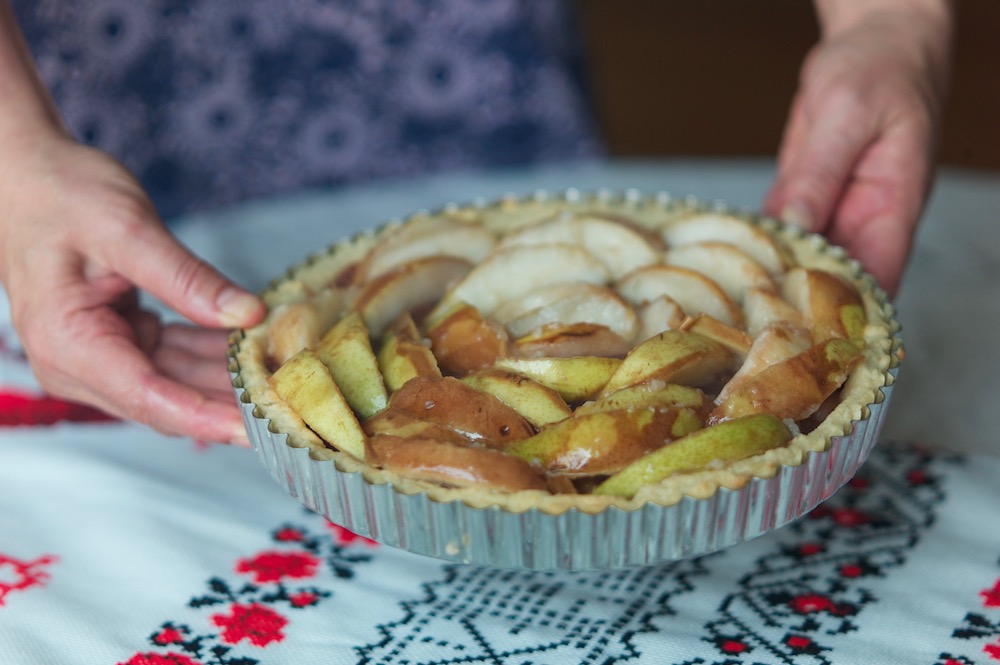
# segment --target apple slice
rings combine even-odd
[[[721,374],[733,366],[733,355],[726,347],[698,334],[681,331],[666,331],[642,343],[633,349],[604,387],[601,396],[605,397],[620,389],[654,380],[697,387],[710,384],[717,380]]]
[[[561,283],[534,289],[515,300],[500,303],[491,317],[503,324],[515,339],[529,334],[549,324],[558,323],[562,324],[589,323],[605,326],[628,342],[633,341],[638,329],[638,319],[632,307],[612,289],[602,285],[586,283]]]
[[[418,376],[431,377],[441,377],[441,372],[436,359],[429,347],[421,336],[409,313],[403,313],[389,328],[384,336],[376,358],[387,389],[390,393],[394,392],[411,379]]]
[[[715,464],[734,461],[762,453],[786,444],[792,437],[788,427],[778,418],[770,414],[759,414],[728,421],[714,426],[698,430],[640,458],[610,477],[594,489],[593,494],[632,498],[641,488],[661,481],[677,473],[700,470]]]
[[[564,214],[538,224],[521,228],[508,234],[501,240],[500,247],[507,247],[542,244],[567,244],[581,247],[587,250],[607,267],[612,277],[616,279],[639,267],[658,263],[661,259],[661,251],[642,234],[632,227],[612,219],[593,216],[582,217],[569,214]]]
[[[657,265],[636,269],[617,283],[617,290],[628,301],[634,304],[640,304],[650,302],[662,296],[666,296],[679,304],[686,314],[693,315],[700,313],[708,314],[728,325],[739,327],[742,323],[742,313],[739,307],[722,289],[717,283],[700,273],[689,269],[676,266]]]
[[[429,482],[448,487],[485,487],[500,491],[546,490],[548,485],[543,475],[525,461],[498,451],[484,448],[467,447],[450,443],[426,439],[404,439],[379,434],[369,440],[369,457],[372,464],[407,478]]]
[[[458,376],[462,376],[476,370],[491,366],[496,360],[509,354],[509,337],[507,331],[499,324],[484,318],[474,306],[459,303],[459,305],[431,324],[427,331],[433,353],[440,368],[446,373]]]
[[[621,359],[602,357],[581,356],[565,358],[502,358],[497,360],[496,367],[514,372],[532,379],[554,390],[568,403],[577,404],[594,398],[601,390],[622,363]]]
[[[360,315],[352,311],[325,334],[316,349],[317,354],[327,367],[350,406],[361,419],[367,418],[386,407],[388,398],[382,375],[370,342],[368,331]]]
[[[360,282],[368,282],[409,262],[434,256],[448,256],[463,259],[474,264],[485,258],[493,249],[497,241],[493,234],[479,223],[472,222],[453,216],[444,215],[413,218],[406,223],[386,231],[372,248],[366,258],[358,267],[355,273],[355,279]]]
[[[745,291],[749,288],[776,289],[775,282],[765,268],[746,253],[733,245],[721,242],[707,241],[673,247],[665,253],[665,263],[695,270],[716,282],[734,302],[742,303]]]
[[[750,349],[753,340],[746,332],[728,325],[706,314],[698,314],[686,319],[680,327],[681,330],[699,334],[723,345],[741,359],[745,358]]]
[[[750,256],[773,275],[781,274],[792,265],[790,253],[773,237],[766,231],[739,217],[729,214],[713,212],[699,212],[664,225],[662,231],[663,237],[671,247],[707,242],[722,242],[734,245]]]
[[[532,436],[535,432],[531,424],[515,410],[488,393],[482,392],[453,377],[433,378],[418,377],[411,380],[392,395],[385,413],[402,413],[415,418],[430,421],[453,429],[473,442],[495,448],[502,448],[512,442]]]
[[[515,410],[537,429],[572,416],[572,411],[566,402],[556,391],[520,374],[496,368],[489,368],[464,377],[463,381],[474,388],[492,395]]]
[[[606,475],[616,472],[637,459],[673,440],[703,427],[701,421],[692,410],[681,408],[658,408],[648,407],[613,411],[603,411],[575,416],[550,426],[534,436],[511,445],[504,451],[540,467],[551,473],[572,476]]]
[[[768,367],[797,355],[812,346],[811,335],[806,329],[784,324],[773,324],[763,330],[750,347],[740,368],[720,391],[716,399],[716,403],[722,403],[736,390],[748,380]]]
[[[268,378],[268,382],[275,391],[302,419],[306,424],[330,445],[361,460],[365,460],[365,446],[366,436],[354,413],[325,365],[312,349],[302,349]]]
[[[371,334],[375,337],[381,337],[386,327],[402,313],[414,311],[438,301],[450,286],[469,272],[472,266],[467,260],[452,257],[434,256],[406,263],[366,284],[361,290],[353,304],[353,308],[360,312]]]
[[[519,298],[527,292],[545,285],[572,282],[582,282],[604,284],[609,280],[609,273],[602,263],[583,248],[563,244],[519,245],[497,250],[472,270],[446,293],[430,316],[429,320],[435,320],[461,302],[474,306],[485,316],[489,317],[500,303]]]
[[[855,341],[833,338],[783,361],[776,363],[757,373],[730,392],[724,401],[710,414],[709,422],[713,423],[752,414],[770,413],[782,419],[802,420],[816,411],[828,396],[842,385],[863,354],[863,345]]]
[[[585,403],[578,407],[574,413],[580,415],[601,411],[635,408],[656,407],[686,407],[700,413],[710,404],[707,395],[700,389],[673,383],[666,383],[660,380],[654,380],[649,382],[621,389],[599,399]]]
[[[680,305],[669,296],[661,295],[649,301],[636,306],[636,312],[640,325],[640,329],[636,339],[640,341],[644,341],[658,334],[667,330],[679,329],[687,317]]]
[[[743,308],[747,331],[752,338],[756,338],[765,328],[776,323],[785,323],[797,327],[805,327],[805,320],[801,312],[775,292],[767,289],[750,288],[745,292],[743,304]]]
[[[813,339],[817,343],[833,337],[848,339],[859,339],[863,337],[866,320],[866,316],[862,299],[856,288],[838,276],[823,270],[797,267],[788,272],[783,283],[782,296],[802,312],[813,333]]]
[[[529,358],[557,357],[564,358],[579,356],[600,356],[614,358],[624,358],[631,348],[631,344],[606,326],[589,323],[579,323],[565,324],[553,323],[536,330],[514,341],[510,349],[510,355]]]

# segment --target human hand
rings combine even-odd
[[[829,0],[817,3],[825,35],[806,59],[779,153],[777,176],[764,202],[765,212],[812,231],[823,233],[864,265],[890,295],[896,292],[931,183],[936,139],[947,77],[951,20],[948,4],[942,0],[884,0],[860,3],[849,0]]]
[[[105,154],[74,142],[60,132],[44,132],[7,145],[0,162],[0,275],[10,300],[13,321],[36,376],[44,389],[55,396],[94,405],[116,416],[146,424],[166,434],[191,436],[202,440],[246,443],[246,436],[225,363],[226,328],[253,325],[263,316],[263,304],[188,252],[164,228],[144,191],[122,166]],[[137,289],[144,289],[204,328],[179,324],[163,325],[155,314],[140,307]]]

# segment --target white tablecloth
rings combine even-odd
[[[1000,315],[1000,176],[946,171],[932,200],[899,304],[908,354],[893,399],[884,438],[858,478],[809,516],[761,538],[706,557],[634,570],[570,574],[517,572],[451,565],[366,542],[308,512],[276,486],[251,451],[166,438],[134,425],[100,420],[96,414],[39,395],[10,327],[6,305],[0,308],[0,393],[3,421],[37,423],[0,428],[0,664],[217,665],[340,663],[547,663],[918,663],[947,665],[1000,662],[1000,414],[1000,363],[991,345]],[[755,208],[768,184],[767,163],[632,163],[451,176],[259,203],[183,220],[176,228],[183,241],[249,287],[259,288],[293,262],[346,234],[418,208],[545,187],[665,189]]]

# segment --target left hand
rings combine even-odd
[[[763,206],[767,213],[828,236],[832,242],[843,246],[873,274],[888,294],[896,293],[930,186],[948,64],[950,19],[945,2],[943,13],[912,11],[919,2],[908,7],[889,2],[858,3],[849,9],[840,6],[833,19],[823,14],[824,4],[820,3],[821,22],[824,18],[824,37],[806,59],[779,153],[777,176]],[[878,6],[879,12],[856,8]],[[827,2],[826,10],[838,3]],[[885,8],[895,4],[897,12]]]

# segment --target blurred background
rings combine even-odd
[[[730,0],[616,0],[581,0],[582,15],[599,115],[613,155],[633,157],[675,155],[710,156],[774,156],[804,56],[819,34],[812,3],[805,0],[734,1]],[[940,161],[943,165],[1000,170],[1000,0],[956,0],[958,15],[951,94],[943,125]]]

